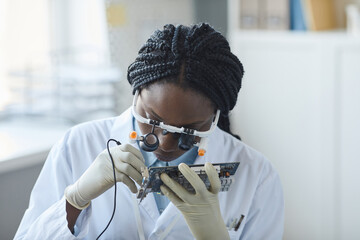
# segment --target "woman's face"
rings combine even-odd
[[[205,131],[209,130],[214,117],[216,109],[210,100],[202,95],[191,89],[184,89],[173,83],[153,83],[148,87],[141,90],[136,105],[136,112],[144,117],[163,122],[166,124],[181,127],[189,128],[201,131]],[[159,139],[159,148],[153,152],[159,160],[168,162],[177,158],[185,152],[178,147],[178,142],[179,134],[175,134],[169,133],[165,135],[162,134],[163,130],[159,128],[155,128],[155,133]],[[152,126],[150,125],[138,122],[142,134],[146,134],[152,131]],[[196,142],[200,140],[199,138],[195,138]]]

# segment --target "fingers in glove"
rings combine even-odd
[[[120,145],[120,149],[125,152],[130,152],[135,155],[138,159],[142,160],[143,164],[145,162],[141,153],[138,149],[133,146],[129,144],[122,144],[124,145]]]
[[[189,167],[184,163],[180,163],[178,167],[180,171],[193,187],[198,194],[202,195],[206,193],[208,191],[204,183],[196,173]]]
[[[116,175],[117,181],[121,181],[122,182],[126,185],[128,186],[128,188],[132,191],[130,192],[137,193],[137,191],[138,191],[136,186],[133,180],[128,177],[128,176],[118,172]]]
[[[205,171],[208,177],[209,181],[211,185],[210,191],[214,194],[216,194],[220,191],[221,185],[220,181],[219,176],[215,168],[211,163],[207,162],[205,164]]]
[[[142,184],[142,176],[133,166],[129,164],[124,162],[121,162],[117,164],[117,167],[116,167],[119,173],[120,174],[124,174],[132,178],[133,179],[140,185]]]
[[[160,177],[163,182],[172,192],[176,194],[179,199],[184,202],[190,202],[192,197],[193,197],[193,194],[189,192],[182,186],[177,182],[169,177],[166,173],[162,173]]]
[[[140,173],[142,168],[146,167],[142,156],[139,150],[128,144],[124,144],[126,145],[121,145],[113,148],[111,149],[111,153],[113,156],[115,163],[115,165],[118,169],[119,165],[119,162],[124,162],[129,164],[132,166]]]
[[[162,193],[176,206],[178,206],[184,202],[173,192],[166,186],[165,185],[161,185],[160,188]]]

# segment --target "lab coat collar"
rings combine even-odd
[[[153,194],[147,194],[147,195],[140,204],[139,206],[140,210],[141,208],[145,210],[150,217],[156,222],[160,215],[156,204],[155,198],[154,198]]]

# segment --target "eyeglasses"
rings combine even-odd
[[[135,93],[131,110],[133,115],[138,122],[142,123],[147,124],[152,126],[152,131],[143,136],[139,136],[135,131],[132,131],[129,136],[131,141],[134,142],[139,139],[140,145],[144,151],[155,151],[159,145],[159,141],[157,136],[154,132],[156,128],[161,128],[164,132],[164,134],[171,133],[176,133],[180,134],[178,142],[178,147],[183,150],[189,150],[193,146],[199,146],[198,153],[199,156],[204,156],[207,149],[208,137],[215,129],[219,119],[220,114],[220,110],[217,110],[216,114],[211,125],[210,129],[206,131],[200,131],[188,128],[182,127],[178,127],[166,124],[162,122],[146,118],[140,115],[136,111],[136,105],[139,93],[137,90]],[[199,142],[194,141],[196,136],[201,138]]]

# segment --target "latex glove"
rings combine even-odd
[[[94,161],[78,180],[72,185],[68,186],[65,190],[65,197],[70,204],[80,210],[89,206],[91,200],[97,197],[113,186],[114,186],[114,180],[112,162],[106,148],[104,151],[100,153]],[[137,193],[137,188],[133,180],[135,180],[140,186],[142,181],[141,168],[145,167],[143,158],[140,151],[134,147],[128,144],[127,144],[109,148],[114,161],[116,177],[117,182],[122,182],[129,187],[129,188],[133,193]]]
[[[205,170],[210,182],[211,186],[210,190],[207,189],[204,183],[196,173],[185,164],[181,163],[178,167],[181,172],[184,176],[194,188],[196,192],[195,194],[189,192],[177,182],[172,179],[165,173],[161,174],[161,179],[165,185],[160,186],[161,190],[182,213],[193,235],[197,239],[230,239],[228,232],[223,219],[221,215],[218,198],[218,193],[220,189],[221,185],[216,169],[214,168],[212,164],[207,162],[205,165]]]

